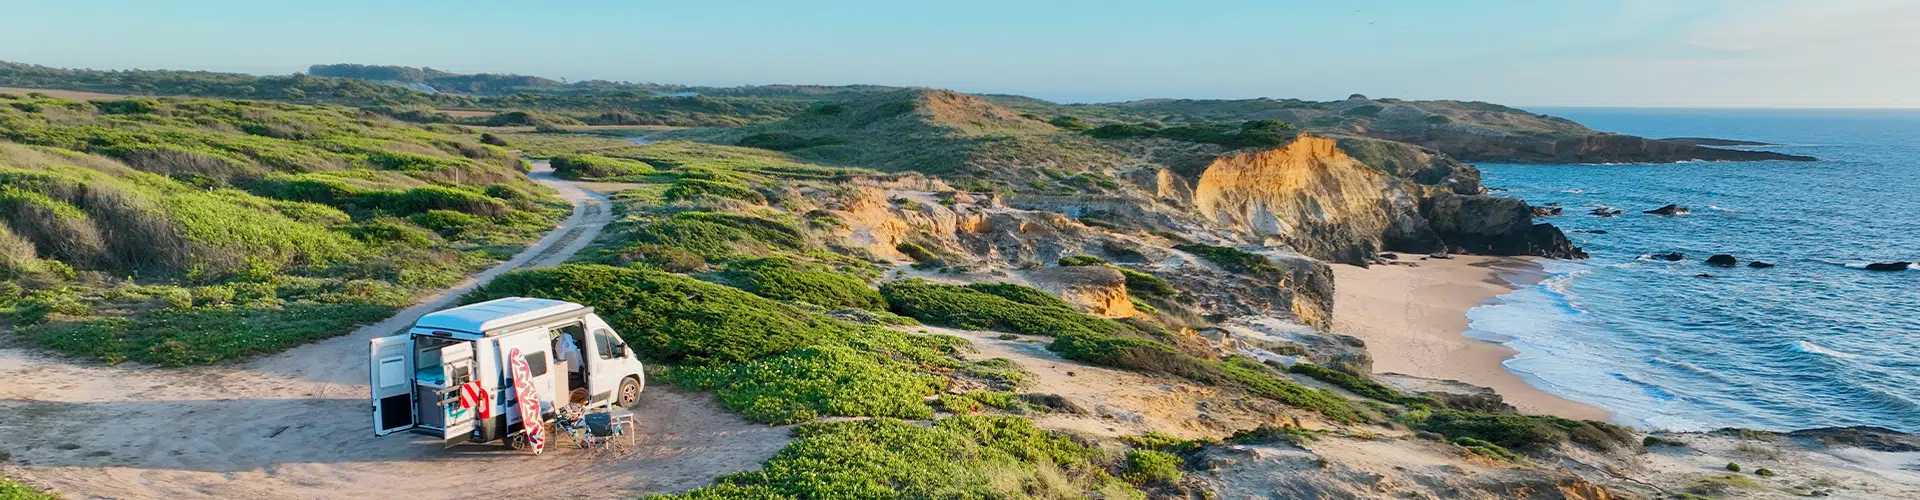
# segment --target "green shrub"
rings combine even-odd
[[[1456,445],[1461,446],[1471,453],[1480,455],[1499,460],[1511,462],[1523,462],[1525,457],[1493,443],[1471,437],[1464,436],[1451,439],[1450,442]]]
[[[59,495],[43,492],[20,484],[0,476],[0,500],[60,500]]]
[[[1296,363],[1288,368],[1288,372],[1300,374],[1340,387],[1358,395],[1383,402],[1396,403],[1408,403],[1425,402],[1419,398],[1410,398],[1373,380],[1348,373],[1308,363]]]
[[[410,219],[413,223],[446,236],[456,235],[468,229],[484,224],[483,220],[462,212],[435,209],[411,216]]]
[[[664,200],[671,201],[689,200],[702,196],[712,196],[742,200],[757,204],[765,204],[767,200],[762,194],[742,184],[732,182],[682,177],[676,181],[664,192]]]
[[[827,271],[822,266],[801,264],[790,259],[775,257],[732,262],[720,277],[727,283],[752,293],[778,300],[805,302],[831,309],[842,308],[855,308],[873,310],[886,310],[886,300],[863,281],[841,273]]]
[[[1411,412],[1402,418],[1413,428],[1438,433],[1452,438],[1469,437],[1493,443],[1512,450],[1546,450],[1559,443],[1570,441],[1603,451],[1611,451],[1631,442],[1632,431],[1601,422],[1574,420],[1550,416],[1503,413],[1474,412],[1457,410],[1438,410],[1427,414],[1415,414]]]
[[[963,374],[986,381],[998,389],[1015,389],[1028,385],[1033,377],[1032,373],[1016,362],[1007,358],[992,358],[967,364],[961,371]]]
[[[1022,417],[982,416],[952,416],[925,426],[889,419],[804,424],[793,431],[797,439],[764,463],[760,470],[728,474],[709,486],[678,495],[647,497],[652,499],[823,498],[1012,498],[1032,496],[1036,491],[1059,497],[1081,497],[1126,488],[1096,463],[1102,453],[1064,435],[1041,430]]]
[[[1104,259],[1089,255],[1076,255],[1074,256],[1063,257],[1058,260],[1058,265],[1063,267],[1076,266],[1082,266],[1103,265],[1109,263]]]
[[[832,320],[745,291],[656,270],[572,264],[549,268],[527,269],[508,272],[461,298],[466,303],[511,296],[540,297],[592,305],[639,354],[656,361],[700,364],[748,361],[796,349],[817,345],[854,334],[852,325]]]
[[[1058,336],[1079,332],[1120,334],[1132,332],[1131,328],[1117,322],[1091,317],[1064,307],[1064,301],[1040,291],[1004,284],[980,284],[976,286],[943,285],[915,279],[884,283],[879,291],[895,312],[930,324],[976,330],[998,330],[1031,334]],[[1054,305],[1035,305],[1051,301],[1059,303]]]
[[[879,355],[836,346],[815,346],[745,363],[675,369],[671,376],[676,381],[701,390],[713,390],[726,407],[740,412],[751,421],[780,424],[795,423],[821,416],[855,416],[924,419],[933,415],[923,398],[946,387],[943,378],[915,372],[914,366]]]
[[[1739,472],[1743,469],[1739,464],[1731,462],[1726,464],[1725,469],[1732,472]]]
[[[617,238],[624,241],[619,248],[607,252],[622,256],[628,262],[645,260],[658,263],[662,255],[671,254],[665,249],[675,249],[696,254],[704,261],[720,262],[732,259],[736,255],[764,254],[769,250],[804,250],[808,245],[805,235],[797,229],[780,222],[751,216],[705,212],[683,212],[672,217],[646,220],[621,233]],[[627,228],[616,227],[617,231]]]
[[[1196,243],[1176,245],[1176,249],[1194,254],[1218,265],[1230,271],[1276,277],[1284,275],[1284,271],[1264,256],[1229,247],[1222,247]]]
[[[616,178],[625,176],[651,174],[655,172],[653,166],[642,161],[622,158],[612,158],[595,155],[564,155],[551,158],[550,163],[554,170],[556,177],[575,180]]]
[[[1050,124],[1062,129],[1075,132],[1086,131],[1094,127],[1077,117],[1071,116],[1059,116],[1049,121]]]
[[[1759,476],[1766,477],[1774,477],[1777,473],[1766,468],[1759,468],[1754,471],[1754,474]]]
[[[1182,469],[1184,462],[1179,456],[1169,453],[1153,450],[1136,449],[1127,451],[1125,472],[1121,475],[1127,481],[1138,485],[1155,484],[1171,485],[1178,483],[1184,476]]]
[[[930,262],[939,261],[938,257],[918,244],[902,241],[895,246],[896,250],[907,256],[917,262]]]
[[[775,132],[777,133],[761,133],[749,135],[742,138],[735,144],[739,146],[765,149],[777,151],[789,151],[811,147],[842,144],[846,140],[828,136],[806,137],[790,133]]]
[[[1120,272],[1125,277],[1125,285],[1130,293],[1147,296],[1170,298],[1176,297],[1179,293],[1170,283],[1163,279],[1151,274],[1115,266],[1114,268]]]

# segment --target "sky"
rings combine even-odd
[[[799,84],[874,84],[937,87],[977,93],[1013,93],[1064,102],[1099,102],[1163,97],[1339,99],[1356,92],[1379,98],[1479,100],[1533,106],[1920,107],[1920,0],[1627,0],[1287,1],[1043,0],[746,2],[721,0],[517,2],[476,0],[293,1],[5,0],[0,60],[95,69],[190,69],[285,75],[318,63],[394,64],[447,70],[698,85]]]

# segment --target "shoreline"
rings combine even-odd
[[[1450,259],[1418,260],[1417,256],[1406,255],[1400,261],[1418,265],[1376,265],[1369,268],[1334,264],[1336,294],[1333,330],[1365,341],[1376,373],[1396,373],[1428,378],[1449,379],[1493,389],[1520,412],[1609,422],[1612,413],[1600,408],[1564,399],[1535,387],[1502,363],[1520,352],[1504,345],[1465,336],[1469,328],[1468,311],[1515,289],[1544,280],[1540,266],[1522,258],[1457,255]]]

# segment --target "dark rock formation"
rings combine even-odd
[[[1832,427],[1798,430],[1787,433],[1789,437],[1814,439],[1829,446],[1852,446],[1877,451],[1899,453],[1920,451],[1920,436],[1874,426],[1851,426],[1849,427]]]
[[[1592,210],[1590,214],[1603,217],[1610,217],[1625,213],[1625,210],[1618,209],[1610,207],[1602,207]]]
[[[1673,215],[1690,213],[1690,208],[1674,204],[1669,204],[1652,210],[1643,211],[1646,214],[1650,214],[1668,216]]]
[[[1721,267],[1733,267],[1738,265],[1738,260],[1734,256],[1727,254],[1717,254],[1708,258],[1705,262],[1710,265]]]
[[[1888,263],[1868,263],[1864,269],[1876,271],[1902,271],[1907,270],[1911,267],[1911,262],[1892,262]]]
[[[1573,230],[1574,233],[1587,234],[1602,235],[1609,234],[1609,232],[1605,230]]]
[[[1747,264],[1747,267],[1752,268],[1771,268],[1776,266],[1773,264],[1761,261],[1752,261]]]
[[[1580,135],[1539,135],[1525,134],[1488,135],[1483,132],[1448,128],[1430,128],[1416,132],[1368,131],[1366,135],[1413,143],[1442,152],[1465,162],[1581,163],[1660,163],[1695,160],[1718,161],[1757,161],[1770,160],[1815,161],[1813,157],[1770,152],[1712,148],[1680,141],[1669,141],[1619,134],[1596,133]]]
[[[1531,208],[1522,200],[1481,195],[1460,195],[1447,192],[1436,192],[1421,200],[1419,213],[1428,221],[1431,230],[1450,246],[1463,249],[1467,252],[1501,255],[1535,255],[1556,258],[1586,258],[1588,254],[1572,244],[1558,228],[1550,224],[1533,224]]]
[[[1553,217],[1563,215],[1563,207],[1531,207],[1533,217],[1539,218],[1542,217]]]
[[[1649,254],[1649,257],[1656,260],[1662,260],[1671,262],[1684,260],[1685,258],[1684,254],[1677,252],[1671,252],[1669,253],[1659,253]]]
[[[1715,278],[1718,276],[1713,274],[1707,273],[1701,273],[1694,276],[1701,278]]]
[[[1762,142],[1741,140],[1698,137],[1676,137],[1657,139],[1660,141],[1695,145],[1698,146],[1770,146],[1774,144]]]

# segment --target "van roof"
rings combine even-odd
[[[578,311],[591,311],[591,309],[579,304],[558,300],[516,297],[508,297],[452,308],[423,315],[415,324],[416,328],[442,329],[484,334],[488,331],[521,323]]]

